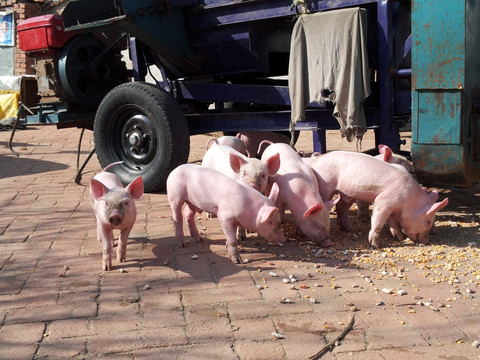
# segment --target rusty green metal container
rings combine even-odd
[[[412,0],[412,142],[411,153],[417,175],[422,183],[434,185],[461,185],[472,186],[479,181],[480,163],[480,29],[480,0],[451,0],[447,1],[429,0]]]

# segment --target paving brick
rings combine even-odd
[[[238,340],[235,345],[235,350],[240,360],[269,360],[273,359],[280,360],[287,359],[285,352],[283,349],[281,341],[260,341],[242,340]]]
[[[169,347],[164,348],[152,348],[135,350],[132,352],[135,360],[162,360],[177,359],[178,355],[178,351],[177,348]],[[129,359],[131,358],[126,358]]]
[[[0,359],[23,359],[32,358],[37,348],[37,344],[42,338],[45,327],[43,323],[32,324],[31,322],[27,324],[6,324],[0,328],[0,345],[1,343]]]
[[[73,318],[79,318],[89,316],[95,316],[97,312],[97,304],[93,302],[82,303],[84,302],[78,302],[74,307],[66,305],[41,306],[33,308],[24,308],[12,310],[9,314],[6,320],[6,324],[11,324],[37,322],[43,322],[50,321]]]
[[[134,331],[127,332],[118,332],[114,334],[100,334],[87,340],[87,345],[88,353],[95,356],[114,353],[132,351],[136,349],[140,349],[146,347],[142,340],[140,332]]]
[[[161,348],[187,345],[190,342],[183,326],[168,326],[170,327],[154,328],[146,328],[141,331],[141,337],[144,344],[147,348]],[[160,349],[159,353],[161,354],[164,349]]]
[[[87,339],[82,337],[70,338],[64,338],[52,340],[47,337],[43,341],[40,345],[38,350],[35,356],[40,359],[62,359],[73,358],[81,356],[85,354],[86,350],[86,345]]]
[[[401,326],[398,326],[399,321],[396,322],[392,321],[392,322],[377,326],[370,326],[365,329],[365,336],[367,345],[367,349],[381,349],[399,347],[408,347],[412,346],[428,345],[427,341],[424,340],[420,333],[406,324]]]
[[[206,290],[190,291],[183,291],[183,303],[188,306],[195,304],[213,304],[220,303],[237,302],[246,299],[261,299],[261,296],[255,286],[248,287],[240,287],[218,288]]]
[[[154,329],[166,327],[185,327],[185,320],[183,311],[179,309],[176,311],[172,310],[168,311],[161,309],[143,309],[143,315],[142,320],[143,328],[148,329]]]
[[[422,306],[418,306],[414,308],[415,313],[406,315],[399,313],[406,321],[408,325],[420,333],[427,342],[432,345],[438,345],[466,339],[465,333],[455,326],[455,323],[452,322],[439,313],[431,310],[430,308]]]
[[[142,319],[138,314],[128,315],[120,314],[109,316],[100,316],[96,317],[89,322],[89,329],[91,334],[95,335],[109,335],[114,336],[119,333],[121,333],[140,330],[142,327]]]
[[[347,352],[343,353],[337,352],[335,353],[336,359],[341,360],[385,360],[386,358],[382,356],[382,355],[381,351],[358,351],[354,352]],[[403,357],[403,352],[402,354],[400,350],[395,349],[393,353],[398,353],[402,355]]]
[[[242,301],[232,302],[228,304],[228,312],[232,320],[254,318],[262,318],[268,316],[274,316],[280,314],[303,313],[311,313],[312,309],[311,304],[304,301],[295,302],[291,304],[281,304],[280,301],[258,300],[248,300]]]
[[[480,320],[480,314],[474,314],[468,316],[462,317],[458,317],[451,320],[451,324],[462,330],[462,331],[468,337],[468,341],[466,338],[465,342],[472,341],[480,341],[480,329],[478,325]]]
[[[6,342],[2,344],[2,350],[0,353],[0,359],[10,360],[14,360],[33,359],[35,353],[39,345],[33,343],[25,344],[20,346],[17,344],[13,344]]]
[[[436,359],[477,359],[479,356],[479,351],[470,344],[464,343],[459,344],[455,343],[453,344],[445,344],[441,346],[418,346],[402,348],[386,348],[381,351],[382,355],[385,359],[398,360],[409,359],[413,360]]]
[[[177,360],[204,359],[211,359],[234,360],[238,360],[238,358],[234,352],[231,343],[219,342],[221,343],[193,344],[189,346],[179,347]]]
[[[84,337],[90,334],[90,321],[86,318],[81,318],[77,319],[71,319],[54,321],[48,324],[47,328],[45,332],[46,338],[51,341],[67,338],[80,337]]]
[[[286,354],[286,358],[295,360],[306,359],[315,354],[323,348],[326,344],[325,340],[321,335],[308,333],[293,333],[285,337],[281,342]],[[322,360],[326,359],[330,360],[335,358],[333,353],[328,352],[323,355]]]
[[[233,329],[235,338],[238,340],[247,340],[255,342],[264,341],[271,341],[273,338],[272,333],[277,331],[277,330],[271,318],[266,317],[264,318],[249,319],[237,320],[232,320],[231,324]]]

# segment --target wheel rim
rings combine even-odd
[[[125,105],[118,109],[113,115],[110,122],[111,126],[112,142],[112,146],[118,158],[124,161],[124,166],[137,170],[144,170],[154,159],[157,152],[157,138],[155,134],[154,124],[148,116],[139,108],[133,105]]]

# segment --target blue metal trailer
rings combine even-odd
[[[357,7],[365,10],[367,22],[367,46],[371,93],[364,103],[367,128],[375,130],[376,144],[385,144],[397,151],[401,147],[399,129],[409,122],[412,114],[412,69],[418,69],[412,62],[411,51],[418,32],[426,32],[418,27],[417,34],[411,32],[412,3],[407,0],[308,0],[302,1],[274,0],[79,0],[69,3],[61,15],[67,36],[61,48],[49,48],[47,53],[32,49],[26,52],[35,57],[44,77],[51,67],[39,114],[34,121],[56,122],[59,127],[80,126],[93,130],[97,155],[102,167],[118,159],[125,162],[115,170],[125,183],[138,176],[143,176],[147,191],[163,190],[168,172],[188,159],[190,135],[217,131],[232,132],[244,130],[288,131],[291,120],[291,101],[287,80],[292,30],[300,12],[314,13]],[[306,110],[305,121],[295,123],[297,130],[312,129],[315,136],[315,151],[326,151],[325,130],[340,128],[332,113],[333,104],[327,101],[321,105],[312,103]],[[153,85],[143,82],[151,66],[156,66],[162,75]],[[128,47],[133,69],[125,69],[118,57],[119,51]],[[416,166],[424,182],[435,180],[427,169],[424,173]],[[478,6],[472,1],[455,1],[469,6],[478,13]],[[423,167],[423,157],[414,156],[414,160]],[[479,32],[469,25],[466,32]],[[442,180],[449,181],[448,170]],[[438,14],[444,20],[450,14]],[[415,0],[412,4],[428,2]],[[478,34],[473,42],[478,45]],[[461,183],[456,176],[454,182]]]

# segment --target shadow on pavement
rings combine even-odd
[[[62,170],[68,168],[67,165],[51,161],[36,159],[32,159],[25,157],[16,157],[13,155],[6,155],[0,154],[0,167],[2,170],[0,173],[0,179],[19,176],[24,175],[28,175],[48,172],[53,171]]]

